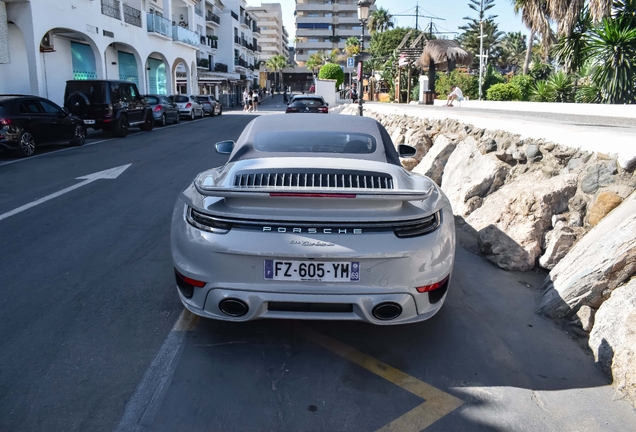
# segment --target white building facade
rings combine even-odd
[[[184,71],[186,93],[195,90],[197,78],[196,62],[199,40],[194,30],[196,0],[126,0],[125,4],[117,0],[9,0],[5,0],[8,26],[9,63],[0,64],[0,93],[21,93],[41,95],[63,105],[65,82],[72,79],[122,79],[135,82],[143,93],[170,94],[176,92],[176,69]]]
[[[303,66],[310,54],[320,51],[330,51],[334,49],[344,50],[346,38],[353,37],[360,39],[362,32],[362,27],[357,14],[357,0],[296,0],[296,15],[295,22],[296,28],[295,51],[295,61]],[[371,37],[365,30],[365,38],[364,42],[367,47]],[[373,5],[370,10],[372,12],[377,8]]]

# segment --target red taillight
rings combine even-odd
[[[318,193],[284,193],[280,192],[278,193],[270,193],[270,196],[275,197],[309,197],[316,198],[314,197],[323,198],[356,198],[356,194],[340,194]]]
[[[206,282],[196,280],[183,275],[177,271],[176,273],[180,279],[184,281],[186,283],[192,285],[196,287],[201,287],[205,286]]]
[[[435,290],[443,286],[448,280],[450,275],[448,276],[442,280],[433,284],[419,287],[416,287],[416,289],[419,293],[423,293]]]
[[[289,106],[286,110],[286,113],[294,112],[298,112],[299,110],[298,108],[290,107]]]
[[[189,108],[193,105],[191,103],[187,103],[185,107],[185,108]]]
[[[328,113],[328,108],[326,107],[318,107],[317,110],[320,113]]]
[[[11,125],[12,123],[10,119],[6,118],[0,118],[0,125],[7,126]]]
[[[163,105],[157,105],[156,107],[155,105],[154,111],[157,112],[161,111],[163,107],[161,106]]]

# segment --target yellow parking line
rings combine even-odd
[[[172,331],[193,331],[195,328],[199,320],[199,316],[192,313],[184,308],[177,321],[173,326]]]
[[[463,401],[415,378],[387,364],[365,354],[351,347],[303,325],[293,327],[297,333],[328,350],[362,367],[411,393],[424,399],[425,402],[381,428],[377,432],[399,431],[401,432],[420,431],[424,429],[462,405]]]

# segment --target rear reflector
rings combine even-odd
[[[416,287],[416,289],[419,293],[423,293],[432,291],[437,289],[443,286],[445,282],[449,279],[450,274],[449,276],[440,281],[430,285],[418,287]]]
[[[11,120],[7,118],[0,118],[0,125],[7,126],[12,124]]]
[[[197,287],[201,287],[205,286],[206,282],[196,280],[188,277],[182,274],[175,270],[176,275],[183,281],[188,284]]]
[[[301,197],[322,198],[356,198],[356,194],[340,194],[318,193],[270,193],[270,196],[275,197]]]

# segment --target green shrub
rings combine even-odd
[[[521,100],[522,95],[520,89],[515,85],[511,83],[499,83],[491,86],[487,91],[486,95],[488,100],[497,101],[510,101]]]
[[[534,62],[533,63],[530,69],[529,74],[536,80],[546,80],[552,73],[554,69],[549,63],[541,62],[540,61]]]
[[[321,67],[318,74],[318,78],[323,79],[331,79],[336,80],[336,88],[337,90],[344,81],[345,77],[344,72],[338,64],[328,63]]]
[[[601,103],[601,97],[600,92],[598,88],[592,85],[585,85],[577,89],[575,96],[575,101],[578,103]]]
[[[488,89],[493,85],[506,82],[506,79],[500,73],[495,70],[493,66],[489,64],[484,75],[483,79],[482,94],[487,94]]]
[[[525,101],[529,101],[534,83],[533,77],[529,75],[516,75],[511,79],[510,83],[518,87],[520,91],[521,95],[521,99],[519,100]]]
[[[574,97],[575,93],[574,84],[572,77],[563,72],[556,73],[553,73],[548,79],[547,84],[550,88],[552,92],[554,101],[557,102],[574,102]]]
[[[461,89],[464,96],[470,99],[477,99],[478,95],[478,78],[469,74],[455,70],[449,74],[443,73],[438,73],[436,76],[436,93],[441,99],[446,99],[447,95],[451,93],[451,88],[453,85],[457,86]]]
[[[546,81],[540,81],[542,80],[536,82],[532,90],[532,95],[531,100],[538,102],[554,102],[554,96],[552,90]]]

